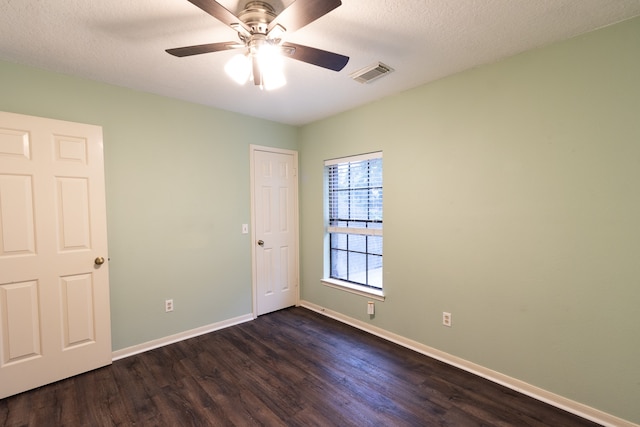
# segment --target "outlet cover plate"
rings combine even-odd
[[[442,322],[444,326],[451,327],[452,325],[452,317],[451,313],[447,312],[443,312],[442,315]]]

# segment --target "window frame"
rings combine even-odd
[[[330,200],[329,185],[329,167],[334,165],[378,159],[383,160],[383,155],[382,151],[368,153],[331,159],[324,162],[324,192],[323,196],[325,217],[324,226],[324,236],[325,242],[323,255],[324,261],[324,271],[321,283],[327,286],[363,296],[380,301],[384,301],[385,296],[384,291],[384,281],[381,276],[380,288],[358,283],[331,277],[331,234],[333,233],[372,236],[383,236],[383,220],[379,220],[380,228],[374,228],[342,227],[330,225],[329,198]],[[380,187],[384,188],[384,183],[382,178]],[[383,260],[383,250],[380,255]],[[382,276],[383,267],[381,267],[381,274]]]

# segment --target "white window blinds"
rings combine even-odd
[[[356,156],[333,160],[325,162],[328,175],[329,232],[370,235],[382,235],[382,153],[372,153],[366,155]]]

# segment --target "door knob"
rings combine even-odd
[[[264,246],[264,241],[262,240],[258,240],[257,244],[262,247]]]
[[[102,265],[105,261],[106,260],[102,257],[97,257],[94,261],[96,265]]]

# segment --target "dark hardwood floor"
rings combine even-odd
[[[595,424],[425,356],[302,308],[291,308],[260,317],[256,320],[117,361],[113,365],[28,392],[0,400],[0,426],[13,426],[338,426],[595,426]]]

